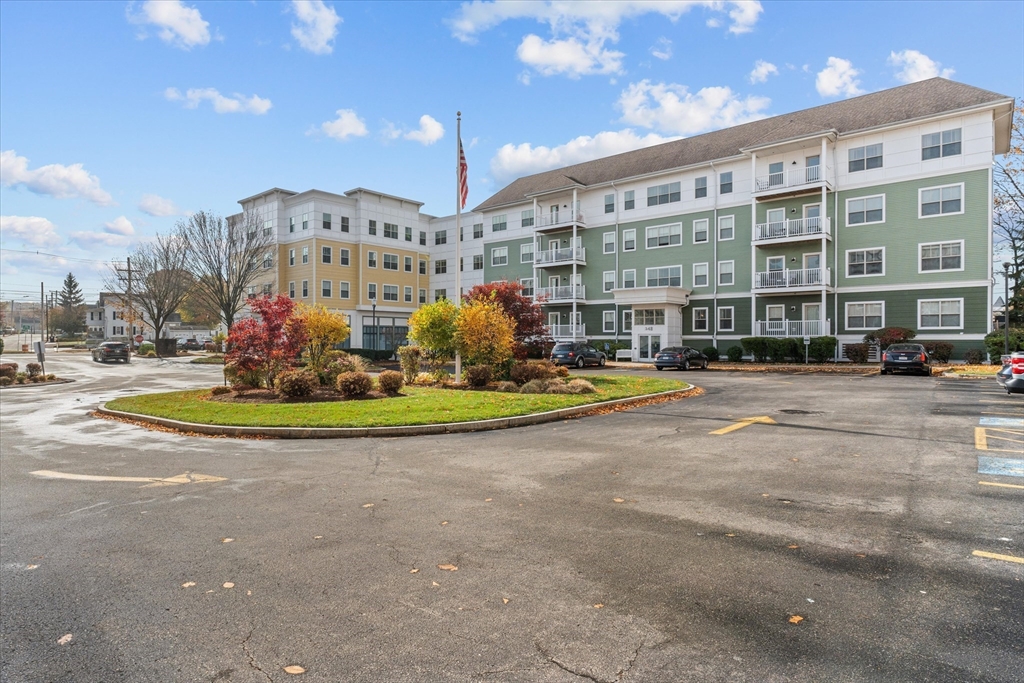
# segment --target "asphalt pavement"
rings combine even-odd
[[[149,430],[88,415],[97,404],[121,395],[219,384],[220,367],[136,358],[130,366],[94,364],[83,354],[49,354],[47,371],[77,380],[71,384],[3,389],[0,400],[0,681],[12,681],[759,681],[1024,681],[1024,470],[1024,397],[1001,394],[994,380],[705,372],[678,373],[706,390],[701,397],[598,416],[496,432],[406,438],[300,441],[212,439]]]

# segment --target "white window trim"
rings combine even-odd
[[[874,277],[884,277],[886,268],[886,249],[883,245],[882,247],[868,247],[846,250],[845,255],[845,277],[848,279],[854,279]],[[858,252],[872,250],[880,250],[882,251],[882,273],[877,273],[858,275],[849,275],[849,268],[850,264],[849,259],[849,255],[854,252]]]
[[[710,332],[710,328],[709,307],[700,307],[692,309],[692,313],[691,328],[693,332]],[[697,315],[699,311],[704,311],[704,320],[705,326],[702,330],[697,328]]]
[[[680,271],[680,286],[683,287],[682,268],[681,264],[669,264],[671,265],[655,266],[644,268],[644,280],[643,287],[648,287],[647,283],[649,279],[648,274],[650,270],[654,270],[678,268]],[[653,285],[657,287],[673,286],[671,285]]]
[[[333,281],[325,279],[321,281],[321,298],[333,298]],[[329,288],[330,292],[329,294],[324,294],[325,285]]]
[[[736,237],[736,215],[718,216],[718,224],[716,227],[717,232],[716,233],[718,241],[733,241]],[[732,237],[728,238],[721,238],[722,221],[730,218],[732,219]]]
[[[645,227],[645,250],[652,250],[666,248],[677,247],[682,245],[682,222],[674,223],[649,226]],[[679,238],[679,244],[673,244],[653,246],[654,247],[648,245],[649,239],[649,233],[652,229],[656,230],[663,228],[669,228],[669,236],[670,242],[673,233],[671,229],[674,228],[678,228]]]
[[[602,331],[608,333],[615,333],[615,314],[614,310],[607,310],[602,312]]]
[[[621,322],[621,331],[623,332],[630,331],[631,333],[633,326],[633,311],[630,309],[622,311]],[[627,316],[629,319],[629,330],[625,329],[627,328],[626,322]]]
[[[346,281],[339,281],[338,294],[338,299],[351,299],[351,287],[350,282]],[[342,291],[348,292],[345,296],[342,296]],[[344,291],[341,286],[341,285],[345,285]]]
[[[603,232],[602,253],[607,254],[614,254],[616,251],[616,232]],[[607,240],[610,235],[612,238],[610,242]]]
[[[865,226],[876,225],[885,223],[886,219],[887,207],[886,196],[883,192],[882,194],[866,195],[848,198],[846,200],[846,210],[844,216],[844,227],[848,227],[857,228]],[[849,223],[849,214],[850,216],[849,204],[851,201],[871,199],[877,197],[882,197],[882,219],[879,221],[875,221],[853,224]],[[920,200],[919,202],[919,212],[920,210]]]
[[[692,236],[693,244],[703,244],[708,243],[710,236],[710,220],[706,218],[704,219],[698,219],[693,221],[692,226],[693,227]],[[697,230],[697,226],[701,223],[705,224],[704,225],[705,240],[697,240],[696,236]],[[734,232],[735,234],[735,227]]]
[[[965,207],[966,201],[964,183],[952,183],[938,186],[924,187],[918,189],[918,219],[930,219],[949,216],[961,215],[965,213]],[[940,190],[940,211],[941,209],[941,190],[945,188],[957,186],[960,188],[960,211],[956,212],[934,214],[926,216],[922,214],[922,192],[930,190]]]
[[[736,277],[735,260],[726,260],[724,261],[718,261],[718,266],[716,272],[717,281],[719,286],[735,286],[736,282]],[[721,268],[723,264],[731,264],[732,268],[732,282],[728,283],[724,283],[720,280],[722,275]]]
[[[637,246],[636,233],[636,229],[636,228],[623,230],[622,237],[623,246],[622,249],[623,252],[631,252],[636,251]],[[628,249],[624,246],[627,239],[627,234],[632,233],[633,237],[633,243],[634,245],[632,249]]]
[[[491,263],[492,267],[499,267],[503,266],[508,265],[508,247],[496,247],[491,249]],[[505,263],[496,263],[497,253],[502,250],[504,250],[504,255]]]
[[[400,302],[401,291],[400,286],[391,284],[383,284],[380,294],[382,295],[382,300],[386,302],[395,303]],[[386,297],[388,288],[394,288],[395,292],[395,298],[391,299],[383,298]]]
[[[636,269],[624,269],[622,272],[622,288],[625,289],[627,288],[625,284],[626,280],[626,273],[633,273],[633,287],[630,288],[637,288],[636,281]]]
[[[394,272],[399,272],[400,268],[400,255],[395,254],[383,253],[381,263],[383,269],[391,270]],[[394,257],[395,268],[388,268],[385,264],[385,259],[388,257]]]
[[[710,271],[708,262],[702,262],[700,263],[694,263],[692,267],[692,279],[691,281],[694,288],[699,287],[706,287],[710,286]],[[704,285],[697,285],[696,282],[697,271],[696,273],[697,266],[704,266],[705,270],[704,275],[707,281]]]
[[[602,293],[608,293],[615,289],[615,278],[616,274],[615,271],[603,271],[602,276]]]
[[[918,330],[960,330],[964,329],[964,322],[965,314],[963,298],[935,298],[931,299],[917,299],[917,316]],[[926,327],[921,324],[921,304],[935,302],[947,302],[950,301],[958,301],[960,308],[960,326],[930,326]],[[940,311],[940,323],[941,321],[941,309]]]
[[[918,243],[918,274],[931,274],[951,272],[960,272],[965,270],[965,240],[947,240]],[[930,246],[948,244],[952,244],[957,242],[960,246],[960,268],[952,268],[932,270],[922,270],[922,251],[924,246]],[[941,247],[940,249],[940,266],[941,264]]]
[[[886,318],[885,301],[851,301],[845,303],[844,310],[843,328],[848,331],[853,330],[872,330],[884,328],[886,324],[885,320]],[[876,304],[881,304],[881,325],[878,327],[849,327],[849,307],[852,305],[873,305]]]
[[[366,282],[366,294],[367,300],[372,301],[376,300],[381,301],[380,297],[381,293],[377,286],[377,283]],[[370,290],[371,286],[373,289],[373,298],[370,297]]]
[[[528,242],[520,245],[520,263],[534,263],[534,242]],[[529,258],[525,257],[528,252]],[[525,249],[529,246],[529,250]]]
[[[731,332],[735,331],[735,307],[731,306],[725,306],[717,308],[716,323],[716,328],[718,332]],[[731,312],[730,318],[732,322],[731,327],[727,328],[721,326],[721,313],[727,310]]]

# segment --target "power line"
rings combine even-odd
[[[59,255],[38,251],[21,250],[6,248],[0,248],[0,251],[5,252],[36,255],[76,262],[87,263],[92,263],[107,264],[111,261],[92,259],[84,259]]]

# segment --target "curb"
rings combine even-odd
[[[239,438],[252,437],[287,439],[322,439],[413,436],[463,433],[495,430],[546,423],[583,415],[604,409],[626,407],[659,398],[681,398],[698,387],[692,385],[688,388],[582,405],[545,412],[513,417],[465,422],[387,427],[337,428],[250,427],[191,423],[174,420],[107,409],[104,403],[94,411],[98,415],[136,422],[155,425],[178,432]]]

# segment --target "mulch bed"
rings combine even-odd
[[[328,389],[320,389],[310,396],[302,397],[287,397],[268,389],[250,389],[241,393],[235,392],[209,396],[206,400],[228,403],[249,404],[281,404],[304,403],[337,402],[385,399],[404,395],[400,394],[388,394],[376,391],[371,391],[362,396],[354,397],[347,397],[336,391]]]

